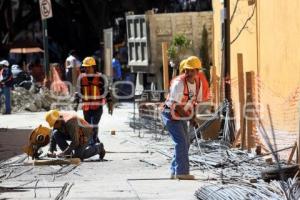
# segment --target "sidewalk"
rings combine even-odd
[[[168,179],[170,176],[169,171],[170,159],[154,149],[163,149],[170,150],[172,143],[168,136],[160,136],[155,140],[153,134],[141,134],[142,138],[137,137],[139,132],[134,133],[129,126],[129,120],[133,111],[132,104],[123,104],[115,110],[113,117],[108,114],[106,107],[99,126],[100,138],[103,142],[107,151],[112,152],[106,154],[107,161],[103,162],[95,162],[93,158],[81,163],[78,167],[70,166],[14,166],[12,165],[4,166],[0,163],[0,191],[0,199],[10,198],[15,199],[54,199],[59,195],[66,195],[66,199],[196,199],[194,196],[195,191],[200,187],[202,181],[181,181]],[[26,128],[31,129],[40,124],[44,124],[44,113],[23,113],[21,114],[0,116],[0,128],[15,128],[22,129]],[[16,186],[27,187],[27,190],[6,192],[1,191],[1,187]],[[191,172],[197,175],[197,179],[203,176],[200,170]],[[12,159],[12,161],[24,158],[23,154]],[[116,135],[111,135],[109,131],[113,129],[116,130]],[[69,184],[64,191],[62,189],[65,183]],[[139,179],[158,179],[156,180],[137,180]]]

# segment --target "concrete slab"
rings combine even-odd
[[[106,162],[95,162],[96,157],[87,160],[81,163],[78,167],[68,166],[63,167],[57,166],[38,166],[29,171],[14,178],[13,177],[21,173],[25,170],[29,170],[32,166],[16,166],[10,165],[2,167],[0,162],[0,173],[6,176],[10,174],[9,178],[1,177],[0,186],[18,186],[22,185],[33,188],[27,190],[6,192],[0,194],[0,199],[10,198],[13,199],[53,199],[59,194],[60,189],[51,187],[56,186],[62,186],[66,183],[70,184],[74,183],[69,192],[66,199],[195,199],[194,192],[204,182],[198,181],[193,181],[165,180],[170,177],[169,170],[170,161],[169,158],[157,152],[156,149],[161,149],[166,152],[171,152],[173,145],[168,135],[156,137],[152,134],[146,131],[139,137],[129,126],[129,119],[133,110],[132,104],[122,104],[115,111],[113,116],[108,115],[106,107],[99,126],[100,132],[100,139],[104,144],[107,151],[111,152],[106,155]],[[34,128],[41,123],[44,124],[44,113],[21,113],[19,114],[0,116],[0,127],[17,128]],[[200,171],[192,171],[200,177],[205,175]],[[163,178],[164,180],[127,180],[130,179],[158,179]],[[113,128],[116,132],[116,135],[111,135],[110,132]],[[34,189],[38,180],[37,187],[50,187],[44,188]],[[13,158],[13,162],[23,155]],[[155,163],[154,166],[148,163]]]

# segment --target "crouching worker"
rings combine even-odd
[[[78,117],[74,115],[56,110],[52,110],[47,113],[45,118],[52,130],[50,141],[50,145],[48,155],[50,157],[56,157],[55,151],[57,150],[56,147],[58,145],[62,152],[56,156],[61,157],[66,157],[70,156],[72,157],[79,158],[82,160],[91,157],[95,155],[99,155],[100,160],[104,159],[105,153],[104,147],[102,143],[97,143],[93,145],[89,145],[88,141],[92,138],[93,134],[93,129],[85,120]],[[66,143],[70,140],[70,144]]]

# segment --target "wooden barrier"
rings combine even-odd
[[[168,46],[167,42],[163,42],[162,45],[162,51],[163,67],[163,82],[164,90],[167,91],[168,91],[169,87],[169,74],[168,57],[167,53],[168,47]],[[166,98],[166,93],[165,96]]]
[[[246,130],[245,125],[244,108],[245,104],[245,92],[244,79],[243,60],[243,56],[242,54],[238,54],[237,56],[238,68],[238,77],[239,93],[239,97],[240,115],[240,130],[239,128],[237,139],[240,134],[241,138],[241,148],[244,150],[246,146],[246,139],[245,134]]]
[[[255,124],[254,121],[254,108],[255,110],[254,103],[254,85],[255,75],[253,71],[249,72],[246,72],[246,95],[247,93],[246,102],[246,108],[245,108],[247,112],[245,112],[246,121],[247,127],[246,125],[247,133],[247,146],[248,152],[251,152],[251,147],[254,147],[254,140],[253,129]]]

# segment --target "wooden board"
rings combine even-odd
[[[37,166],[48,165],[67,165],[71,164],[78,165],[82,162],[81,161],[79,158],[72,158],[68,159],[59,159],[43,160],[35,160],[33,161],[33,165]]]
[[[162,45],[162,52],[163,68],[163,82],[164,88],[162,88],[166,91],[170,90],[169,89],[169,74],[168,57],[167,52],[168,48],[168,44],[167,42],[163,42]],[[165,98],[167,94],[165,92]]]
[[[254,122],[254,109],[255,109],[253,105],[254,101],[254,83],[255,75],[253,71],[249,71],[251,72],[246,72],[246,92],[247,96],[246,100],[247,108],[246,106],[247,112],[245,111],[246,118],[247,140],[247,146],[248,152],[250,152],[252,147],[254,147],[255,146],[254,141],[254,132],[253,130],[255,125]]]
[[[238,77],[239,93],[240,111],[240,127],[238,135],[241,135],[241,145],[242,149],[245,149],[246,145],[245,128],[245,123],[244,112],[245,98],[244,79],[243,60],[243,54],[238,54],[237,57],[238,66],[237,64],[238,70]]]

